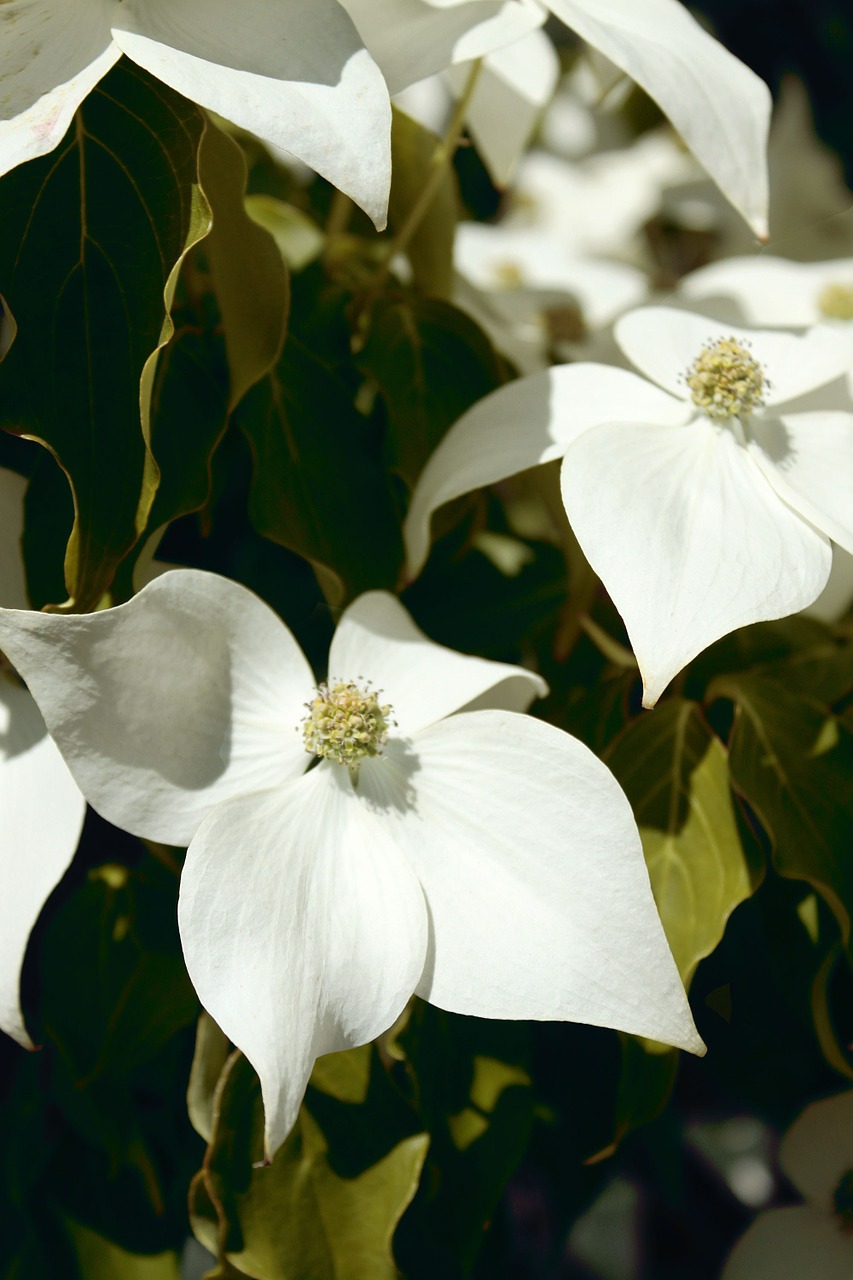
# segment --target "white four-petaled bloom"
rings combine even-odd
[[[260,1073],[265,1107],[267,1152],[272,1155],[293,1124],[316,1056],[368,1041],[392,1026],[414,991],[447,1010],[493,1018],[567,1019],[619,1028],[701,1053],[682,985],[655,909],[635,823],[627,800],[609,771],[587,748],[560,730],[508,708],[524,708],[546,686],[528,670],[457,654],[426,639],[394,596],[368,592],[345,611],[331,644],[328,681],[319,688],[290,630],[250,591],[216,575],[183,569],[156,579],[125,606],[81,617],[0,611],[0,640],[25,676],[86,797],[103,816],[137,835],[188,846],[178,914],[187,966],[202,1002]]]
[[[808,1105],[783,1138],[779,1153],[782,1168],[803,1197],[806,1204],[768,1210],[760,1214],[735,1247],[725,1267],[721,1280],[828,1280],[848,1280],[853,1273],[853,1090]]]
[[[0,648],[0,1029],[26,1047],[33,1047],[21,1011],[19,993],[20,975],[29,936],[47,898],[70,863],[77,847],[86,805],[56,747],[48,735],[38,708]],[[20,549],[25,481],[15,473],[0,468],[0,602],[11,608],[26,609],[27,600]]]
[[[710,643],[742,625],[795,613],[816,599],[827,581],[831,562],[830,540],[853,552],[853,415],[843,411],[803,409],[796,401],[840,376],[850,364],[850,341],[842,332],[818,326],[805,335],[738,329],[670,308],[652,307],[632,311],[617,322],[614,335],[623,351],[652,381],[612,366],[578,363],[532,375],[490,394],[457,422],[430,459],[415,489],[405,528],[411,574],[417,573],[427,555],[430,514],[445,501],[539,463],[562,457],[562,492],[567,514],[583,550],[622,615],[643,676],[645,705],[652,706],[675,674]]]
[[[380,225],[384,225],[390,179],[390,100],[382,75],[361,42],[350,18],[335,0],[242,0],[238,11],[226,0],[73,0],[7,0],[0,8],[2,94],[0,98],[0,174],[57,146],[82,101],[123,54],[174,89],[294,155],[345,191]]]

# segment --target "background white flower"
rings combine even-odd
[[[293,154],[350,195],[380,227],[384,225],[390,179],[390,104],[386,84],[346,13],[335,0],[242,0],[238,10],[227,0],[182,0],[178,6],[165,0],[73,0],[8,0],[3,4],[0,118],[0,174],[56,147],[84,98],[123,54],[180,93]]]
[[[780,1144],[779,1157],[782,1168],[806,1201],[804,1205],[763,1211],[731,1252],[721,1280],[849,1280],[853,1270],[853,1090],[809,1105],[792,1126]]]
[[[76,850],[85,812],[85,802],[46,729],[33,698],[9,669],[0,650],[0,1029],[26,1047],[33,1047],[22,1014],[19,995],[20,975],[30,934],[46,900],[69,865]],[[0,468],[0,601],[5,607],[27,609],[27,599],[20,549],[26,481],[15,473]]]
[[[332,642],[326,707],[319,707],[310,669],[288,628],[251,592],[218,576],[184,569],[158,578],[124,606],[83,617],[0,612],[0,639],[24,672],[86,796],[103,815],[134,833],[188,847],[178,914],[188,968],[202,1002],[255,1066],[263,1086],[268,1154],[280,1145],[295,1119],[316,1056],[368,1041],[391,1026],[414,991],[447,1010],[493,1018],[567,1019],[615,1027],[702,1052],[681,983],[653,903],[638,833],[627,800],[610,772],[586,747],[556,728],[503,707],[523,707],[546,688],[539,677],[522,669],[458,654],[428,641],[395,598],[377,591],[361,597],[345,611]],[[356,768],[326,757],[311,771],[300,726],[308,709],[312,743],[335,742]],[[336,740],[334,725],[350,727]]]
[[[836,411],[800,411],[792,402],[841,375],[849,360],[849,342],[835,331],[817,327],[805,335],[737,329],[676,309],[645,307],[617,320],[614,336],[625,353],[653,382],[614,367],[579,363],[532,375],[497,391],[477,404],[455,424],[429,461],[415,489],[405,527],[410,573],[417,574],[426,556],[431,512],[453,497],[561,455],[563,499],[574,533],[623,617],[643,676],[645,705],[652,706],[674,675],[706,646],[737,627],[794,613],[816,599],[827,581],[831,561],[830,538],[853,553],[853,414]],[[708,413],[695,402],[687,379],[698,357],[731,341],[740,354],[719,370],[730,416]],[[726,380],[742,359],[761,373],[763,391],[755,402],[741,407]]]

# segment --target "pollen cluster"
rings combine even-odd
[[[834,282],[826,285],[818,297],[818,306],[822,315],[830,319],[853,320],[853,283],[842,283]]]
[[[355,768],[366,758],[378,756],[387,740],[389,728],[392,723],[392,707],[379,703],[377,693],[368,687],[362,688],[353,682],[334,681],[320,684],[315,698],[306,705],[308,713],[303,722],[303,734],[306,752]]]
[[[702,351],[687,372],[686,379],[694,403],[712,417],[722,419],[744,416],[763,404],[765,391],[768,385],[762,369],[745,344],[730,336],[708,344]]]

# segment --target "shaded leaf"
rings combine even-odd
[[[224,333],[230,376],[229,409],[233,409],[251,387],[273,368],[281,352],[286,330],[289,301],[288,272],[272,235],[247,213],[244,202],[247,166],[237,142],[211,124],[207,126],[199,154],[199,180],[211,209],[212,227],[204,248],[210,265]]]
[[[754,879],[747,862],[738,832],[729,786],[725,750],[706,724],[696,704],[672,698],[652,713],[633,720],[607,754],[607,761],[631,801],[639,827],[656,904],[683,981],[688,986],[699,961],[716,948],[732,910],[752,892]]]
[[[17,325],[17,335],[0,372],[5,428],[40,441],[53,453],[67,475],[74,495],[75,520],[65,557],[65,587],[77,610],[94,607],[111,581],[115,567],[140,534],[156,487],[156,470],[145,447],[146,382],[152,375],[151,356],[171,332],[166,313],[174,269],[188,244],[206,232],[208,219],[196,186],[198,145],[203,123],[198,109],[130,63],[120,62],[86,99],[58,149],[11,171],[0,183],[0,288]]]
[[[441,181],[432,200],[408,243],[406,251],[412,268],[414,281],[424,293],[432,297],[450,299],[453,283],[453,245],[458,203],[455,173],[452,165],[444,163]],[[394,108],[392,124],[392,183],[389,205],[389,223],[392,233],[398,233],[423,191],[441,140],[436,134],[400,110]]]
[[[86,1280],[180,1280],[180,1263],[176,1253],[166,1252],[148,1256],[128,1253],[112,1242],[76,1222],[69,1220],[66,1225],[76,1253],[82,1277]]]
[[[371,1079],[376,1081],[376,1095],[356,1105],[319,1092],[302,1110],[295,1129],[268,1168],[253,1166],[263,1150],[263,1117],[258,1080],[245,1058],[235,1052],[228,1060],[215,1091],[213,1136],[202,1175],[193,1183],[191,1202],[194,1230],[208,1248],[217,1240],[230,1266],[259,1280],[291,1280],[303,1276],[318,1280],[394,1280],[397,1274],[391,1251],[391,1239],[398,1220],[414,1194],[429,1139],[423,1133],[390,1133],[386,1112],[388,1086],[370,1046],[352,1052],[372,1058]],[[212,1212],[220,1218],[214,1227]]]
[[[251,390],[239,407],[234,418],[250,442],[254,463],[249,512],[256,531],[336,573],[351,596],[369,588],[394,587],[402,557],[401,534],[390,487],[368,421],[356,410],[351,391],[331,367],[323,362],[292,333],[274,372]]]
[[[853,860],[850,856],[849,839],[853,809],[853,734],[841,719],[834,717],[823,703],[761,676],[722,676],[710,687],[709,696],[731,699],[736,709],[729,745],[729,766],[733,786],[755,811],[772,841],[774,864],[782,875],[807,881],[822,895],[838,920],[845,946],[850,947],[853,904]]]
[[[378,301],[373,310],[367,340],[358,357],[359,366],[374,383],[385,405],[388,422],[388,451],[390,464],[413,487],[427,460],[454,421],[475,402],[506,380],[507,369],[480,328],[465,314],[448,303],[428,298],[389,296]]]

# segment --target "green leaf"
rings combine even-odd
[[[0,372],[0,391],[6,429],[39,441],[53,453],[67,475],[74,496],[75,522],[66,552],[65,577],[70,602],[80,611],[95,606],[112,580],[115,567],[140,534],[157,481],[144,438],[146,393],[142,377],[155,351],[168,335],[168,292],[175,267],[189,243],[205,233],[208,219],[196,186],[197,150],[203,122],[198,109],[130,63],[122,62],[87,97],[62,143],[52,152],[14,170],[0,182],[0,289],[17,325],[17,335]]]
[[[673,699],[630,723],[608,754],[606,760],[630,799],[639,826],[652,887],[664,928],[685,986],[689,985],[699,961],[713,951],[721,939],[730,914],[752,891],[755,882],[740,840],[728,780],[726,752],[706,724],[696,703]]]
[[[841,718],[834,717],[823,702],[787,688],[782,683],[759,676],[721,676],[709,689],[709,696],[733,700],[736,710],[729,745],[729,766],[733,786],[757,814],[772,843],[775,868],[784,876],[807,881],[823,896],[838,921],[845,946],[851,947],[851,914],[853,910],[853,866],[849,841],[853,806],[853,734]]]
[[[237,142],[210,123],[206,129],[199,155],[199,180],[212,211],[212,228],[204,247],[210,265],[223,328],[230,372],[230,409],[234,408],[250,388],[275,366],[284,343],[289,305],[288,273],[273,236],[248,214],[245,207],[246,164]]]
[[[240,1053],[231,1054],[214,1092],[212,1140],[201,1177],[195,1181],[190,1195],[194,1231],[207,1246],[218,1240],[229,1265],[259,1280],[363,1280],[393,1280],[397,1275],[390,1244],[397,1223],[415,1192],[429,1139],[422,1133],[389,1133],[388,1114],[393,1096],[374,1052],[367,1046],[351,1052],[371,1063],[371,1087],[360,1103],[344,1102],[325,1091],[315,1092],[300,1114],[297,1125],[269,1168],[254,1166],[262,1151],[263,1115],[258,1078]],[[342,1080],[344,1094],[349,1094],[352,1073],[346,1070]],[[330,1083],[329,1072],[324,1073],[326,1089]],[[354,1076],[362,1076],[363,1063]]]
[[[326,236],[307,215],[291,204],[270,195],[253,194],[246,198],[245,207],[249,216],[272,236],[285,263],[293,271],[301,271],[323,253],[326,242]]]
[[[406,248],[415,282],[425,294],[438,298],[450,299],[453,285],[453,242],[457,218],[458,198],[455,173],[451,164],[444,164],[441,183]],[[392,126],[392,165],[393,177],[389,205],[389,225],[392,233],[398,232],[421,195],[441,141],[437,135],[401,111],[394,108]]]
[[[379,445],[368,421],[356,410],[352,392],[330,367],[292,333],[274,372],[251,390],[239,407],[234,418],[250,442],[254,463],[249,512],[256,531],[336,573],[349,596],[376,586],[393,589],[402,558],[401,532],[388,478],[381,463]]]
[[[180,1280],[180,1262],[177,1254],[172,1252],[159,1253],[148,1257],[129,1253],[115,1244],[78,1223],[68,1219],[66,1224],[79,1262],[81,1276],[86,1280]]]
[[[369,334],[358,359],[359,366],[375,385],[385,405],[388,422],[388,448],[390,464],[413,487],[428,458],[455,420],[468,408],[507,379],[507,368],[473,320],[448,303],[426,298],[390,296],[379,300],[373,309]]]
[[[498,1203],[527,1146],[533,1124],[534,1096],[529,1073],[529,1031],[524,1023],[501,1023],[449,1014],[418,1001],[407,1026],[398,1037],[412,1080],[416,1105],[432,1136],[426,1175],[419,1195],[401,1228],[405,1257],[418,1257],[417,1275],[452,1273],[460,1266],[466,1275],[473,1267]]]

